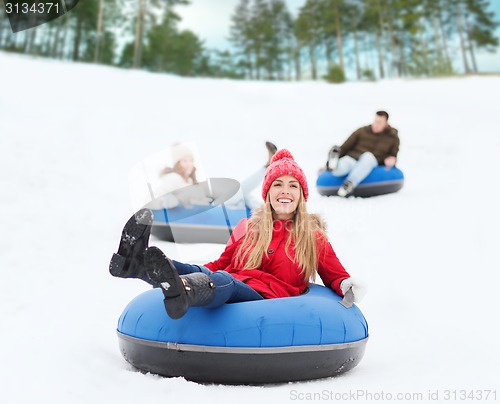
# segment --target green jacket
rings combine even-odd
[[[397,157],[399,149],[400,142],[397,129],[388,126],[382,133],[373,133],[370,125],[358,129],[340,146],[340,157],[347,155],[359,160],[360,155],[365,152],[369,152],[373,153],[377,160],[379,165],[384,164],[385,157],[392,156]]]

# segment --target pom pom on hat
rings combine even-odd
[[[277,178],[284,175],[290,175],[297,179],[301,185],[305,200],[307,201],[308,197],[308,188],[306,176],[301,168],[295,161],[291,153],[286,149],[281,149],[275,153],[271,160],[269,167],[268,167],[264,178],[262,190],[262,196],[265,202],[268,191],[273,181]]]
[[[270,164],[274,163],[275,161],[280,160],[286,158],[291,160],[295,160],[289,150],[285,149],[281,149],[274,154],[270,162]]]

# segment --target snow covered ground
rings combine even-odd
[[[430,391],[444,402],[446,390],[468,390],[496,389],[496,399],[500,400],[500,360],[498,315],[500,199],[498,185],[500,145],[498,106],[499,76],[428,80],[392,80],[375,83],[271,83],[182,78],[80,64],[67,64],[0,53],[0,187],[1,191],[0,280],[1,403],[104,403],[175,402],[191,403],[332,401],[342,393],[345,401],[367,402],[401,398],[427,402]],[[370,337],[365,357],[357,368],[338,378],[265,387],[208,386],[136,372],[120,357],[115,331],[117,320],[126,303],[149,286],[139,281],[111,278],[107,264],[117,246],[122,226],[131,213],[127,173],[134,164],[177,141],[196,141],[207,175],[243,178],[266,162],[265,139],[290,149],[306,172],[312,190],[308,209],[325,215],[334,249],[350,273],[367,281],[370,291],[360,306],[370,325]],[[328,147],[343,140],[357,127],[370,123],[375,110],[387,108],[402,140],[399,164],[406,174],[406,185],[399,193],[370,199],[324,198],[315,191],[316,170],[324,163]],[[172,256],[203,262],[218,257],[223,245],[175,245],[153,240]],[[423,396],[396,396],[400,393]]]

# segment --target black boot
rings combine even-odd
[[[144,268],[144,255],[147,249],[153,220],[153,214],[151,210],[147,209],[141,209],[130,218],[123,229],[119,246],[117,253],[113,254],[110,262],[109,269],[112,276],[126,278],[138,278],[143,279],[145,275]]]
[[[146,253],[145,262],[147,276],[151,282],[158,284],[164,295],[164,303],[167,314],[174,319],[179,319],[186,313],[189,308],[193,306],[203,306],[208,304],[214,299],[216,286],[206,274],[199,272],[186,275],[179,275],[173,263],[169,258],[165,256],[161,250],[155,247],[150,247]]]

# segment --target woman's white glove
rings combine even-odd
[[[341,282],[340,287],[343,294],[345,294],[351,287],[354,297],[354,302],[360,302],[364,297],[367,291],[367,288],[364,282],[356,278],[349,278],[345,279]]]

